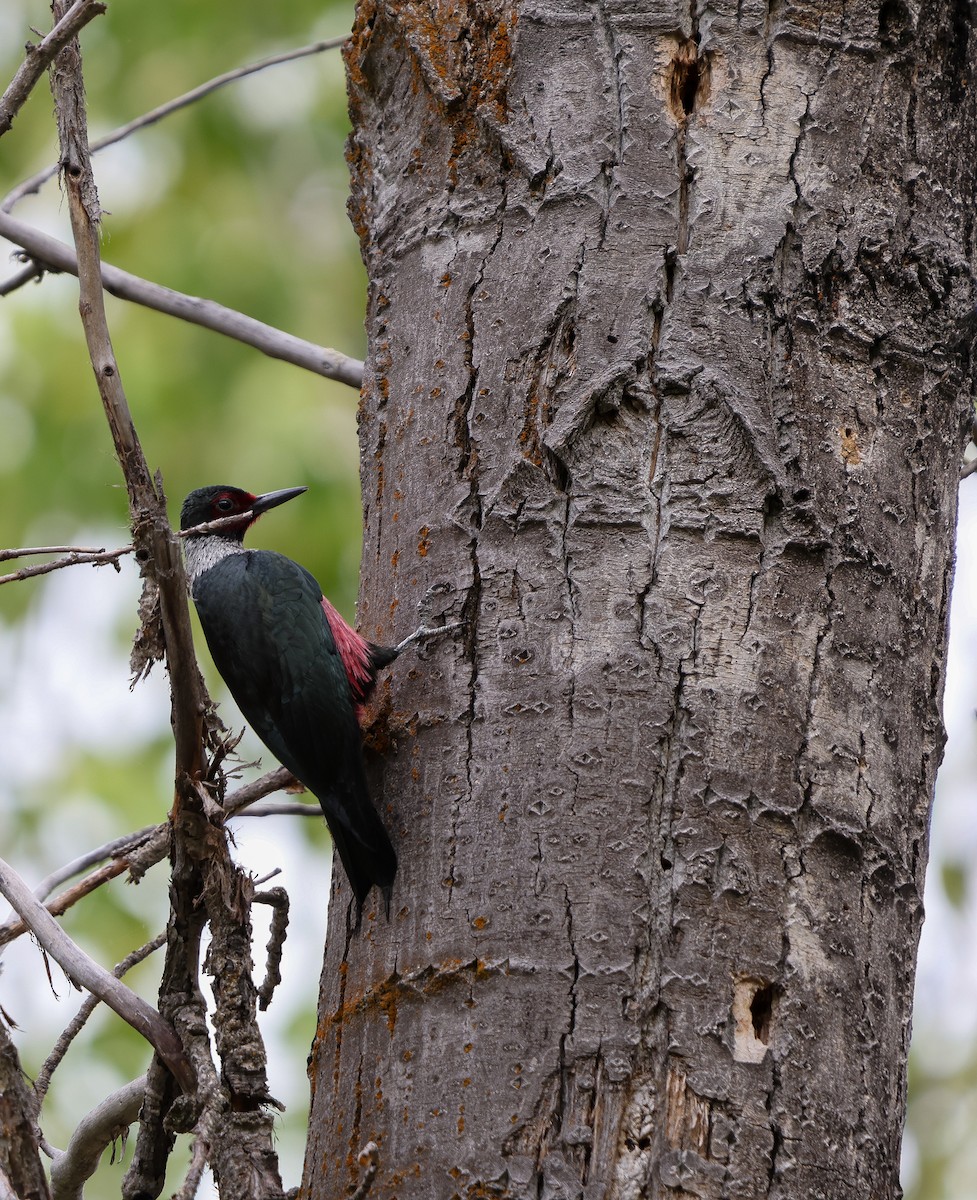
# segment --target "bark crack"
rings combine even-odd
[[[614,153],[601,163],[601,175],[605,185],[602,220],[597,249],[603,248],[609,224],[615,189],[617,168],[623,163],[625,154],[626,109],[623,84],[620,68],[620,53],[614,26],[603,0],[598,0],[597,10],[602,30],[610,54],[610,67],[616,105],[616,145]]]

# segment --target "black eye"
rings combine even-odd
[[[223,496],[216,501],[216,508],[225,513],[232,512],[235,506],[233,500],[229,497]]]

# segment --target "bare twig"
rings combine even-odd
[[[362,382],[363,363],[332,349],[325,348],[272,327],[213,301],[187,295],[148,281],[102,262],[101,269],[102,286],[112,295],[201,326],[253,347],[272,358],[291,363],[325,377],[359,388]],[[74,275],[78,274],[77,258],[69,246],[6,213],[0,212],[0,236],[21,247],[40,264]]]
[[[45,878],[34,890],[35,897],[42,902],[61,882],[109,857],[113,860],[58,896],[46,906],[51,915],[58,916],[104,883],[130,869],[137,880],[167,855],[170,843],[170,824],[165,822],[155,826],[149,826],[93,850]],[[225,799],[223,810],[224,819],[234,816],[317,816],[322,813],[318,805],[295,802],[272,804],[253,810],[249,807],[270,794],[295,784],[294,777],[282,766],[231,793]],[[30,930],[23,920],[10,920],[0,926],[0,949]]]
[[[10,548],[0,550],[0,562],[13,560],[24,557],[54,554],[102,554],[106,552],[104,547],[49,546],[43,547]],[[127,551],[133,548],[127,546]]]
[[[125,1135],[130,1125],[137,1119],[146,1089],[146,1076],[144,1075],[110,1095],[83,1118],[76,1128],[64,1153],[57,1157],[51,1169],[52,1200],[82,1200],[84,1185],[97,1169],[102,1153],[116,1139]]]
[[[44,902],[54,889],[74,876],[107,859],[115,859],[102,874],[98,872],[81,881],[79,885],[58,897],[47,906],[52,915],[59,915],[79,899],[129,867],[129,856],[158,836],[159,829],[168,830],[168,825],[147,827],[114,840],[83,855],[45,877],[32,891],[37,901]],[[0,925],[0,948],[27,932],[28,928],[23,921],[13,920]],[[164,848],[156,861],[163,857]]]
[[[129,853],[145,843],[155,834],[160,827],[156,825],[151,825],[113,840],[89,851],[51,873],[43,879],[34,887],[34,894],[39,900],[44,901],[58,887],[69,879],[110,858],[126,857]]]
[[[0,550],[0,563],[24,557],[53,553],[63,554],[63,557],[32,567],[28,567],[0,577],[0,584],[26,579],[76,565],[88,564],[101,565],[111,563],[117,566],[118,560],[135,551],[135,545],[128,545],[114,549],[75,547],[47,547],[15,548]],[[218,519],[175,533],[180,538],[216,531],[238,525],[251,518],[252,514],[248,512]]]
[[[419,641],[425,641],[432,638],[464,627],[464,622],[455,622],[434,627],[421,626],[394,647],[395,651],[399,654],[412,643]]]
[[[78,1011],[63,1031],[41,1068],[34,1083],[34,1093],[38,1110],[43,1102],[50,1084],[51,1077],[63,1059],[74,1039],[82,1029],[99,1002],[99,997],[91,994],[83,1002]],[[131,953],[113,968],[112,975],[118,979],[122,979],[132,967],[143,961],[164,944],[167,935],[163,932],[146,944]]]
[[[250,805],[270,794],[296,784],[294,777],[284,766],[267,773],[252,783],[240,787],[225,798],[224,805],[225,819],[238,814]]]
[[[0,99],[0,137],[9,130],[13,121],[39,79],[62,48],[88,23],[106,10],[106,5],[98,0],[77,0],[38,45],[28,43],[26,47],[26,58]]]
[[[272,906],[272,915],[268,942],[266,946],[266,967],[265,976],[257,992],[260,1010],[265,1011],[269,1007],[275,990],[281,980],[280,969],[284,942],[286,938],[289,918],[289,898],[287,892],[282,887],[275,887],[266,892],[254,894],[254,902]]]
[[[118,569],[118,559],[134,551],[132,545],[109,551],[74,551],[58,559],[0,576],[0,585],[46,574],[64,568],[82,564],[102,565],[111,564]],[[12,558],[21,556],[11,552],[3,552],[4,556]]]
[[[960,477],[961,481],[967,478],[974,473],[977,472],[977,454],[976,456],[968,461],[965,461],[960,473]]]
[[[45,907],[53,915],[59,915],[103,883],[129,869],[137,880],[167,856],[170,843],[170,824],[165,822],[155,826],[150,826],[100,847],[51,874],[34,889],[34,896],[42,902],[55,887],[80,871],[111,856],[112,860],[105,868],[88,876],[77,885],[58,896]],[[280,767],[233,792],[224,800],[224,818],[253,815],[249,807],[264,797],[295,783],[294,777],[284,768]],[[268,805],[254,811],[255,816],[285,815],[318,816],[322,810],[316,805],[297,802],[285,802],[279,805]],[[0,949],[30,930],[23,920],[10,920],[0,926]]]
[[[26,265],[8,279],[0,283],[0,297],[9,295],[33,280],[40,280],[44,274],[44,268],[31,259],[27,259]]]
[[[341,47],[347,38],[343,36],[314,43],[262,59],[255,63],[226,72],[159,106],[98,139],[90,145],[90,152],[94,154],[140,131],[189,106],[226,85],[271,67]],[[42,185],[56,175],[60,167],[56,164],[48,167],[23,182],[9,192],[0,205],[0,211],[9,212],[25,197],[38,192]]]
[[[251,807],[234,814],[241,817],[296,816],[304,816],[322,817],[322,808],[316,803],[305,803],[300,801],[272,803]]]
[[[4,860],[0,859],[0,891],[31,929],[38,942],[59,964],[73,983],[86,988],[99,998],[151,1043],[185,1091],[192,1091],[194,1084],[193,1074],[175,1032],[156,1010],[83,952],[57,924],[45,907],[37,901],[24,881]]]
[[[199,524],[177,532],[176,536],[182,539],[238,526],[243,526],[251,522],[255,518],[253,513],[250,509],[243,513],[238,513]]]
[[[127,869],[129,863],[124,859],[117,859],[89,875],[48,903],[44,908],[53,916],[60,916],[75,904]],[[9,922],[0,928],[0,947],[29,931],[34,932],[27,923],[23,922]]]

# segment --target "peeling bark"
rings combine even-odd
[[[970,9],[955,3],[587,4],[362,0],[347,57],[353,122],[351,211],[370,274],[369,351],[361,418],[365,520],[361,628],[389,642],[421,619],[467,619],[465,644],[439,644],[413,666],[398,665],[382,697],[393,744],[375,773],[402,863],[388,924],[378,909],[350,935],[345,884],[337,877],[311,1070],[314,1095],[303,1195],[332,1198],[356,1184],[356,1152],[370,1139],[380,1147],[374,1197],[862,1197],[895,1195],[929,806],[943,739],[940,711],[957,479],[972,380],[975,111],[967,79]]]
[[[0,1194],[9,1195],[10,1191],[21,1200],[50,1200],[50,1191],[41,1161],[36,1124],[36,1106],[32,1092],[24,1076],[16,1049],[8,1034],[5,1017],[0,1009]]]

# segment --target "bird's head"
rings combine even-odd
[[[231,523],[221,529],[220,533],[230,537],[242,538],[245,531],[261,514],[307,491],[307,487],[297,487],[256,495],[234,487],[217,485],[197,489],[186,497],[181,510],[181,530],[186,530],[202,524],[226,518],[241,516],[241,523]]]

